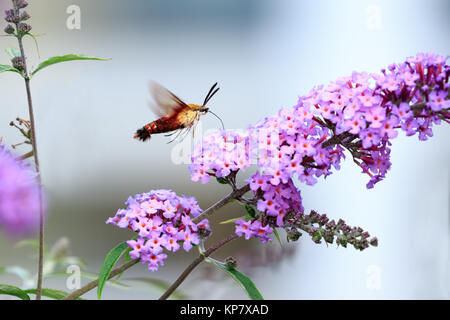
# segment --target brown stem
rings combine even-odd
[[[182,273],[177,279],[159,299],[160,300],[166,300],[181,284],[192,271],[198,265],[203,261],[215,251],[226,244],[238,237],[236,234],[233,234],[218,242],[212,246],[202,254],[193,261]]]
[[[37,145],[36,138],[35,124],[33,108],[30,85],[30,81],[27,68],[26,59],[24,51],[22,39],[22,35],[20,35],[18,23],[16,23],[17,37],[21,54],[21,57],[23,65],[23,75],[25,80],[25,84],[26,90],[30,121],[31,127],[31,131],[32,139],[31,139],[36,169],[38,174],[37,178],[40,185],[42,186],[41,179]],[[44,227],[43,206],[42,191],[40,188],[39,195],[39,246],[38,269],[38,278],[37,285],[36,300],[41,300],[42,290],[43,268],[43,258],[44,236]],[[18,9],[15,2],[13,2],[15,11],[18,12]]]
[[[240,199],[243,195],[249,191],[250,191],[250,186],[251,185],[247,184],[243,186],[243,187],[232,192],[227,196],[220,200],[216,203],[207,209],[200,215],[194,219],[193,220],[194,224],[199,222],[206,217],[209,216],[216,211],[224,206],[233,199]]]
[[[98,286],[98,279],[97,279],[90,282],[86,285],[61,299],[62,300],[72,300],[77,298],[89,291]],[[108,280],[118,275],[131,267],[139,262],[139,260],[132,260],[115,269],[111,271],[110,275],[108,278]]]

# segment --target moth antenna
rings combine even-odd
[[[208,103],[211,98],[215,95],[220,88],[218,88],[213,92],[211,94],[206,101],[207,102],[203,105],[207,105],[205,104]]]
[[[223,130],[225,130],[224,124],[220,117],[219,117],[213,112],[209,110],[208,112],[212,114],[220,120]]]
[[[211,88],[206,96],[204,101],[203,105],[204,107],[209,99],[207,98],[209,98],[211,93],[217,85],[218,83],[216,82]]]

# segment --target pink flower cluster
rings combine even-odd
[[[196,145],[192,154],[192,163],[189,167],[192,174],[190,178],[194,181],[201,181],[203,184],[209,182],[210,176],[215,176],[219,178],[228,176],[233,171],[243,170],[251,165],[251,160],[249,140],[247,132],[241,133],[237,131],[224,131],[220,130],[205,137],[202,143]]]
[[[313,89],[306,95],[299,98],[298,104],[291,109],[282,108],[276,115],[267,118],[250,127],[244,132],[217,132],[206,137],[195,149],[190,167],[192,181],[209,182],[210,176],[223,177],[255,163],[261,171],[265,181],[269,181],[270,188],[290,183],[296,174],[300,181],[313,186],[319,177],[331,175],[333,167],[339,171],[341,159],[345,158],[344,151],[348,150],[354,160],[370,178],[367,188],[372,188],[374,184],[382,180],[391,166],[389,142],[397,137],[399,129],[404,131],[408,137],[418,132],[419,140],[425,140],[433,135],[431,127],[444,121],[449,123],[450,115],[449,83],[450,67],[443,56],[429,53],[407,58],[406,62],[391,65],[380,74],[354,73],[350,76],[340,78],[326,87],[320,86]],[[269,199],[258,199],[258,209],[268,214],[275,214],[267,206]],[[260,178],[258,173],[250,179],[254,182]],[[282,225],[282,217],[277,220],[277,226]],[[284,202],[277,203],[280,208]]]
[[[285,184],[269,175],[260,175],[258,172],[248,180],[251,189],[257,197],[257,208],[259,212],[264,213],[251,220],[241,219],[236,221],[236,233],[239,237],[243,235],[247,240],[252,237],[256,237],[260,238],[261,242],[266,242],[272,239],[268,236],[273,232],[272,226],[276,226],[281,227],[285,226],[286,219],[292,219],[304,211],[300,192],[295,186],[290,178]]]
[[[179,250],[182,244],[184,251],[189,251],[193,245],[198,245],[200,242],[200,233],[203,237],[212,233],[207,218],[197,224],[192,221],[191,216],[196,217],[202,212],[195,199],[183,196],[177,196],[172,190],[151,190],[150,192],[136,195],[128,199],[125,204],[129,206],[125,209],[119,209],[114,217],[108,219],[106,223],[111,223],[121,228],[128,228],[138,233],[136,240],[132,240],[126,241],[132,250],[128,253],[132,259],[140,259],[142,263],[147,263],[149,270],[154,271],[158,270],[159,265],[163,265],[167,255],[163,253],[163,248],[175,252]]]
[[[359,165],[371,179],[368,188],[384,178],[391,165],[389,144],[391,139],[397,137],[399,128],[409,136],[419,132],[419,140],[425,140],[432,135],[431,125],[450,120],[449,82],[450,69],[443,56],[429,53],[408,58],[405,62],[389,66],[388,71],[382,70],[381,74],[354,73],[350,76],[340,78],[325,87],[319,86],[300,98],[298,104],[292,109],[281,109],[277,115],[267,118],[248,128],[245,133],[220,131],[206,137],[202,143],[197,145],[192,157],[191,178],[195,181],[209,182],[209,176],[225,177],[232,171],[243,169],[254,163],[266,174],[285,183],[296,174],[299,180],[309,185],[315,184],[320,176],[327,177],[333,167],[339,169],[345,149],[349,150],[354,159],[360,159]]]
[[[39,225],[40,207],[40,193],[43,192],[36,177],[36,171],[24,161],[15,156],[11,153],[0,143],[0,228],[4,230],[9,236],[22,236],[29,235],[37,231]]]

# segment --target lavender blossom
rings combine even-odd
[[[148,264],[148,269],[152,271],[158,270],[159,266],[164,264],[167,254],[163,253],[164,249],[175,252],[179,250],[182,244],[184,251],[190,251],[193,246],[199,244],[201,238],[211,235],[211,230],[207,218],[196,224],[193,222],[191,216],[196,217],[202,212],[195,199],[183,196],[177,196],[172,190],[151,190],[150,192],[136,195],[128,199],[126,203],[128,205],[127,209],[119,209],[114,217],[108,219],[106,223],[111,223],[121,228],[128,228],[138,233],[136,240],[130,240],[127,242],[131,249],[129,256],[133,259],[140,259],[141,263]]]
[[[390,141],[397,137],[399,131],[404,131],[408,137],[417,133],[420,140],[426,140],[433,135],[432,126],[443,121],[450,123],[450,109],[449,86],[450,66],[446,64],[447,58],[433,53],[419,54],[414,57],[407,58],[405,62],[389,66],[388,71],[382,70],[381,74],[354,73],[350,76],[340,78],[326,86],[319,86],[299,98],[298,104],[291,109],[283,108],[275,115],[264,119],[243,132],[221,131],[208,135],[194,150],[190,167],[192,180],[207,183],[211,176],[227,181],[227,177],[235,177],[237,173],[255,163],[261,172],[253,175],[248,182],[256,197],[258,210],[264,214],[254,220],[263,225],[282,227],[286,224],[287,208],[293,209],[290,196],[296,194],[297,214],[303,214],[300,194],[293,185],[292,179],[297,177],[299,181],[313,186],[320,177],[326,177],[333,173],[333,169],[339,170],[341,160],[345,159],[344,150],[349,151],[353,159],[370,178],[366,188],[373,188],[375,184],[383,180],[391,166],[390,157]],[[245,221],[237,221],[237,234],[247,239],[256,235]],[[292,190],[285,196],[280,196],[273,190]]]
[[[0,226],[8,235],[19,236],[27,235],[36,231],[39,224],[40,201],[39,200],[41,188],[36,178],[36,173],[32,168],[22,161],[13,156],[13,155],[0,144]]]

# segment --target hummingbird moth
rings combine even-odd
[[[207,102],[218,92],[219,88],[216,88],[217,82],[213,85],[206,96],[202,105],[192,104],[187,104],[170,91],[155,82],[151,82],[150,89],[152,95],[156,103],[153,107],[153,110],[160,118],[145,125],[136,131],[134,138],[143,141],[148,140],[153,134],[164,133],[169,133],[165,136],[177,135],[169,143],[181,136],[183,138],[190,130],[194,134],[195,127],[199,120],[200,116],[209,112],[214,115],[223,123],[221,119],[206,107]]]

